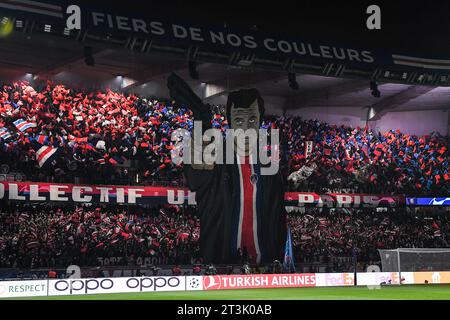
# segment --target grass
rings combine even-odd
[[[381,289],[369,290],[366,286],[356,287],[331,287],[297,288],[259,289],[227,290],[207,291],[173,292],[130,293],[68,296],[38,297],[20,298],[22,300],[450,300],[450,285],[408,285],[396,286],[382,286]]]

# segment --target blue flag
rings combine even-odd
[[[293,256],[292,247],[291,234],[289,226],[288,225],[287,234],[287,238],[285,248],[285,253],[283,265],[284,269],[289,272],[295,272],[294,258]]]

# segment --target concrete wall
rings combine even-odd
[[[386,113],[382,118],[377,121],[369,122],[369,127],[374,130],[384,132],[393,129],[399,129],[403,132],[408,134],[425,135],[435,131],[447,136],[450,132],[450,115],[448,110],[444,111],[440,110],[430,110],[428,111],[413,111],[391,112]],[[315,107],[313,108],[304,108],[288,111],[286,115],[294,115],[301,116],[306,119],[315,119],[335,125],[343,125],[355,127],[357,126],[364,127],[367,113],[367,109],[360,108],[330,107]]]
[[[443,135],[448,135],[449,133],[448,110],[444,111],[438,110],[432,110],[428,111],[419,111],[397,112],[391,112],[387,114],[370,126],[370,127],[384,132],[393,129],[399,129],[403,132],[409,134],[424,135],[429,134],[434,131],[436,131]]]

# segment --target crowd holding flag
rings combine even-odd
[[[11,137],[11,135],[9,131],[5,128],[0,128],[0,139],[6,140]]]
[[[306,160],[312,153],[313,149],[313,141],[306,141],[305,148],[305,156]]]
[[[192,113],[187,108],[178,106],[168,101],[142,98],[132,94],[126,94],[110,91],[77,91],[49,81],[46,87],[37,91],[24,81],[0,87],[0,137],[2,160],[14,162],[18,155],[28,155],[35,142],[41,145],[56,148],[60,161],[47,174],[70,167],[76,171],[81,168],[86,172],[106,172],[102,175],[108,178],[110,172],[116,170],[127,160],[139,160],[139,176],[148,179],[178,180],[182,175],[182,163],[172,163],[172,155],[174,147],[170,134],[178,129],[192,130]],[[424,136],[405,134],[397,129],[382,133],[374,132],[366,128],[337,126],[314,120],[306,120],[299,117],[266,117],[261,126],[269,131],[273,128],[280,129],[282,142],[281,150],[288,160],[288,173],[297,172],[304,167],[302,177],[306,182],[314,181],[318,188],[332,180],[343,189],[351,185],[355,192],[422,194],[447,194],[450,190],[450,158],[448,138],[434,132]],[[213,128],[227,129],[228,124],[222,109],[214,107]],[[83,162],[82,166],[72,166],[76,162]],[[53,149],[46,148],[47,152],[53,153]],[[35,172],[23,172],[27,176]]]
[[[34,128],[37,126],[36,123],[28,121],[26,121],[22,119],[19,119],[13,122],[13,123],[20,132],[23,132],[27,130],[27,129]]]
[[[58,148],[54,148],[50,146],[46,146],[44,145],[39,148],[36,152],[36,161],[37,161],[40,168],[49,163],[52,163],[55,159],[57,155]]]

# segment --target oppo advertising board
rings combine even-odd
[[[57,279],[48,281],[48,296],[71,295],[98,294],[119,293],[161,292],[202,290],[202,276],[161,276],[159,277],[131,277],[109,278],[68,279]]]

